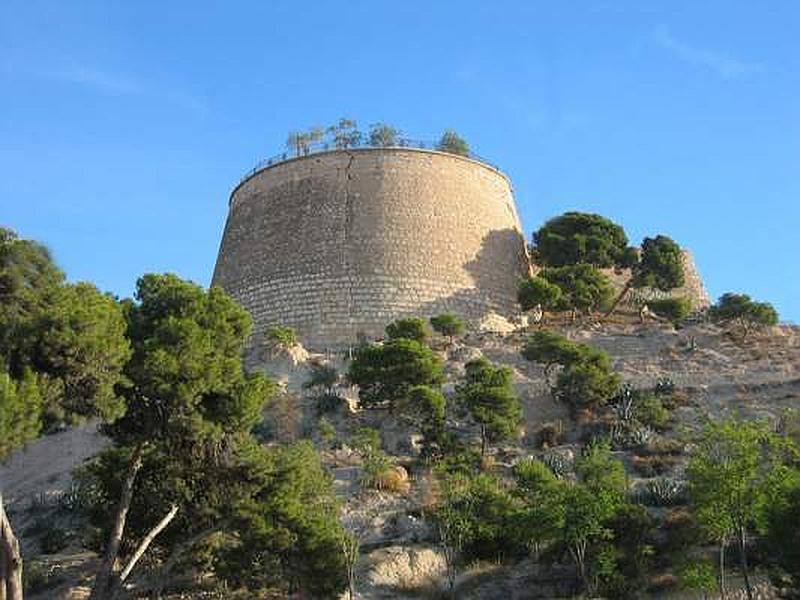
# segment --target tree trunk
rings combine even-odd
[[[745,584],[748,600],[753,600],[753,592],[749,574],[749,569],[746,552],[746,532],[743,526],[739,528],[739,544],[740,562]]]
[[[486,448],[486,427],[483,425],[481,425],[481,458],[485,458]]]
[[[2,496],[0,494],[0,600],[23,600],[22,573],[23,564],[18,541],[7,517],[4,508]]]
[[[609,317],[615,312],[619,305],[632,287],[632,278],[627,281],[624,287],[618,296],[615,300],[611,307],[605,315],[605,317]]]
[[[725,600],[726,598],[725,580],[724,573],[724,559],[725,547],[726,543],[724,539],[720,541],[719,552],[719,570],[718,577],[719,591],[721,600]]]
[[[115,586],[114,581],[114,570],[124,532],[127,515],[133,496],[133,489],[136,477],[142,465],[142,459],[145,447],[145,443],[141,443],[135,448],[123,485],[122,492],[116,513],[115,520],[106,548],[102,562],[97,574],[89,600],[103,600],[109,598]]]
[[[576,542],[570,550],[577,568],[579,578],[582,583],[585,592],[591,596],[592,592],[592,586],[587,575],[586,570],[585,558],[586,546],[586,542]]]
[[[168,512],[156,526],[151,529],[139,545],[126,566],[121,573],[119,577],[114,580],[117,586],[125,582],[133,569],[149,547],[153,541],[169,524],[174,518],[178,511],[178,506],[173,504]]]

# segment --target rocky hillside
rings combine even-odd
[[[415,461],[419,441],[405,422],[382,411],[354,411],[355,389],[338,388],[346,400],[325,415],[336,433],[320,434],[318,406],[303,387],[313,362],[324,362],[344,372],[348,356],[319,356],[298,352],[264,355],[264,369],[279,379],[285,388],[284,401],[270,407],[268,439],[290,439],[309,435],[319,444],[343,502],[342,520],[360,537],[361,558],[357,566],[356,589],[359,598],[406,598],[435,597],[443,587],[445,562],[425,510],[436,499],[437,489],[430,471]],[[700,322],[678,330],[658,322],[640,324],[635,318],[624,316],[609,324],[552,325],[571,339],[605,350],[612,357],[615,370],[633,387],[645,389],[668,380],[674,385],[670,407],[672,422],[666,431],[654,432],[636,448],[616,449],[615,456],[623,460],[632,489],[645,493],[652,481],[682,477],[688,443],[706,415],[715,418],[734,412],[746,418],[768,419],[776,427],[787,408],[800,408],[800,327],[778,326],[754,335],[743,343],[716,326]],[[17,522],[34,573],[50,583],[39,598],[80,598],[86,589],[79,586],[95,561],[80,533],[70,472],[105,445],[95,428],[88,426],[39,439],[13,455],[0,469],[7,506]],[[541,366],[523,360],[519,350],[529,331],[516,330],[508,332],[472,331],[448,347],[443,340],[434,344],[445,361],[447,378],[443,391],[450,396],[467,362],[480,356],[513,369],[514,386],[524,406],[524,433],[518,442],[499,447],[487,467],[501,475],[523,456],[558,456],[569,463],[595,433],[609,415],[571,415],[565,406],[552,400]],[[474,564],[460,573],[457,585],[459,598],[537,598],[569,596],[573,573],[565,567],[544,568],[527,559],[517,564]],[[361,460],[346,442],[358,426],[379,428],[384,447],[408,474],[408,482],[388,490],[364,486]],[[658,573],[650,588],[654,596],[676,595],[675,575],[668,570]],[[460,414],[448,414],[449,423],[466,441],[478,434]],[[662,525],[679,518],[680,509],[656,507]],[[61,533],[52,534],[53,523]],[[772,592],[763,584],[766,596]]]

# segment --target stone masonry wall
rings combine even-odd
[[[474,321],[491,311],[507,315],[516,312],[515,296],[518,280],[526,274],[528,267],[523,235],[508,179],[493,168],[470,159],[440,152],[401,148],[340,150],[301,157],[264,169],[243,182],[233,193],[212,284],[221,286],[254,315],[256,333],[273,324],[294,326],[304,344],[316,349],[352,344],[360,334],[380,338],[386,323],[406,315],[430,316],[452,311]]]

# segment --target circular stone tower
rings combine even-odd
[[[221,286],[252,314],[257,335],[270,325],[292,326],[306,346],[317,349],[353,344],[359,336],[382,337],[385,325],[399,317],[413,315],[427,317],[449,311],[474,321],[493,311],[505,316],[514,313],[517,283],[528,272],[528,260],[522,231],[508,177],[485,163],[444,152],[406,148],[361,148],[329,151],[291,159],[256,171],[232,191],[227,220],[211,285]]]

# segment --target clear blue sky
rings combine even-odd
[[[726,291],[745,291],[776,304],[784,319],[800,322],[800,66],[800,2],[662,2],[622,1],[550,2],[342,2],[149,2],[4,0],[0,5],[0,223],[48,243],[72,280],[85,279],[121,295],[130,295],[137,275],[168,270],[208,285],[224,224],[228,194],[238,178],[260,158],[282,151],[287,131],[350,116],[364,126],[379,120],[393,123],[412,137],[434,138],[445,128],[456,128],[480,152],[510,175],[528,234],[549,217],[570,209],[598,212],[621,222],[636,243],[644,236],[664,232],[692,250],[714,298]]]

